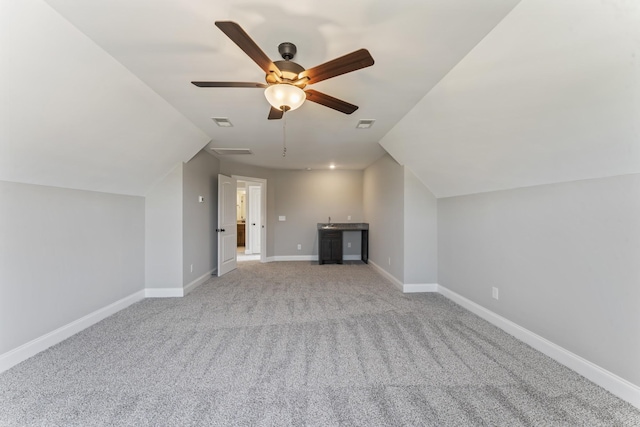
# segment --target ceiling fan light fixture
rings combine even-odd
[[[304,102],[306,98],[305,92],[297,86],[285,83],[275,84],[271,85],[265,89],[265,96],[269,103],[275,108],[284,111],[290,111],[299,108]]]

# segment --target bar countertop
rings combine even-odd
[[[367,223],[317,223],[317,230],[326,230],[347,231],[360,231],[369,229],[369,224]]]

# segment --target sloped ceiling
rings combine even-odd
[[[160,2],[148,0],[24,0],[0,3],[0,120],[0,180],[5,180],[127,194],[142,195],[179,162],[188,160],[211,140],[209,146],[252,149],[255,154],[232,160],[265,167],[290,169],[325,168],[333,161],[339,168],[362,169],[387,151],[412,170],[439,197],[571,180],[640,172],[639,127],[640,120],[639,3],[627,0],[427,0],[299,1],[282,5],[264,0],[167,0]],[[262,81],[261,70],[212,24],[217,20],[237,20],[272,59],[278,59],[277,44],[290,40],[298,45],[297,61],[308,68],[362,47],[370,49],[376,65],[317,84],[314,88],[361,106],[351,117],[309,102],[290,114],[287,123],[287,158],[282,158],[282,122],[266,120],[268,106],[260,89],[199,89],[188,83],[193,80]],[[211,120],[215,116],[229,117],[234,128],[217,128]],[[377,119],[369,131],[355,130],[357,119]]]
[[[640,173],[640,1],[562,0],[525,0],[440,81],[382,140],[381,144],[401,163],[407,166],[439,197],[443,197],[559,182],[636,173]]]
[[[39,0],[0,2],[0,94],[0,180],[132,195],[144,195],[151,186],[181,161],[187,161],[209,141],[208,136],[124,67],[47,5]]]

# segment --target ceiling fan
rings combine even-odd
[[[273,62],[237,23],[230,21],[216,21],[215,25],[221,30],[249,56],[266,74],[265,79],[267,83],[239,82],[218,82],[196,81],[190,82],[196,86],[204,87],[264,88],[266,98],[272,106],[268,116],[268,120],[281,119],[286,111],[293,110],[301,106],[305,99],[347,114],[351,114],[359,108],[357,106],[312,89],[302,90],[307,86],[343,74],[373,65],[374,61],[367,49],[361,49],[309,69],[304,68],[291,60],[295,56],[297,49],[293,43],[286,42],[279,45],[278,49],[283,59]]]

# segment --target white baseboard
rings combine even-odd
[[[392,282],[396,287],[402,291],[404,291],[403,287],[404,287],[403,283],[374,262],[369,259],[368,261],[368,265],[369,265],[380,274],[388,280]]]
[[[400,281],[385,270],[374,262],[369,259],[368,264],[371,266],[380,274],[390,281],[399,289],[404,293],[434,292],[438,292],[438,283],[411,284],[405,284]]]
[[[182,297],[186,294],[184,288],[144,288],[144,294],[145,298],[161,298]]]
[[[412,293],[433,292],[438,292],[438,283],[423,283],[421,284],[403,284],[403,293]]]
[[[527,344],[546,355],[571,369],[620,398],[640,409],[640,387],[559,346],[505,318],[462,296],[438,284],[438,292],[449,299]]]
[[[23,361],[89,327],[125,308],[135,303],[144,299],[146,292],[142,290],[135,293],[84,316],[55,330],[22,345],[1,355],[0,356],[0,372],[3,372]]]
[[[316,255],[298,255],[296,256],[276,256],[268,257],[266,258],[267,262],[290,261],[318,261],[318,256]]]
[[[266,262],[291,261],[318,261],[318,255],[287,255],[285,256],[274,256],[266,258]],[[344,261],[361,260],[361,255],[344,255],[343,258]]]
[[[184,287],[184,293],[182,294],[186,295],[192,291],[203,283],[210,279],[212,275],[217,269],[218,268],[214,268],[191,282]]]

